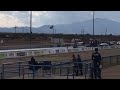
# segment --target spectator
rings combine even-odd
[[[77,60],[78,64],[78,68],[79,70],[77,71],[81,71],[80,72],[80,75],[84,75],[83,74],[82,66],[83,68],[81,59],[80,55],[78,55]],[[78,73],[79,73],[79,72],[78,72]]]
[[[72,58],[74,65],[73,69],[74,68],[75,75],[78,76],[78,71],[77,60],[74,54],[73,56],[73,60]]]
[[[37,66],[30,66],[33,65],[40,65],[35,61],[34,57],[31,57],[31,61],[29,61],[29,66],[30,64],[29,69],[29,70],[33,70],[32,71],[34,70],[36,71],[40,68]]]
[[[100,69],[101,65],[101,55],[102,54],[98,53],[98,48],[95,48],[95,53],[92,54],[93,66],[93,70],[92,79],[94,74],[94,78],[97,79],[97,78],[101,79],[101,67]]]

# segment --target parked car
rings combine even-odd
[[[120,41],[119,42],[118,40],[117,45],[120,45]]]
[[[99,44],[99,46],[108,46],[110,45],[106,43],[103,43]]]

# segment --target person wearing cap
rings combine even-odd
[[[101,55],[102,54],[98,53],[98,48],[95,48],[95,52],[92,54],[93,68],[93,75],[96,80],[98,78],[101,79]]]

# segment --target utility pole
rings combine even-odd
[[[93,41],[92,45],[93,43],[92,48],[92,54],[93,52],[93,47],[95,39],[94,32],[94,17],[95,11],[93,11]]]
[[[84,28],[82,28],[81,32],[83,39],[83,43],[85,39],[84,31]]]
[[[94,17],[95,11],[93,11],[93,42],[95,38],[94,33]]]
[[[53,31],[53,35],[52,40],[53,38],[53,44],[54,42],[54,36],[55,30],[54,29],[54,25],[50,26],[50,29],[54,30]]]
[[[31,47],[31,42],[32,30],[32,11],[30,11],[30,49]]]
[[[107,29],[106,27],[105,36],[107,35]]]
[[[106,38],[107,34],[107,29],[106,27],[105,34],[105,42],[107,42],[107,36]]]
[[[13,27],[15,28],[15,35],[16,33],[17,26]]]

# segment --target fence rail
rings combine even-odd
[[[21,79],[25,79],[25,75],[29,75],[30,74],[32,75],[32,79],[35,79],[36,77],[35,73],[36,73],[34,69],[32,72],[29,72],[29,66],[32,66],[33,68],[33,70],[36,66],[43,67],[50,67],[50,71],[49,69],[50,73],[49,74],[51,75],[66,76],[66,80],[67,78],[68,80],[71,75],[73,80],[75,77],[73,65],[74,63],[69,61],[67,62],[59,62],[55,63],[54,61],[51,65],[30,65],[26,64],[28,63],[28,61],[22,62],[18,61],[20,62],[12,63],[3,63],[1,68],[0,66],[1,71],[0,74],[1,79],[6,79],[11,77],[15,77],[15,76],[19,78],[20,77],[22,76],[23,78]],[[116,65],[119,65],[120,63],[120,55],[115,55],[117,56],[102,57],[102,69]],[[83,75],[86,80],[88,78],[90,74],[91,60],[85,60],[83,61],[82,62],[83,66],[82,71],[83,69]],[[40,67],[39,71],[44,77],[44,71],[42,67],[41,69]]]

